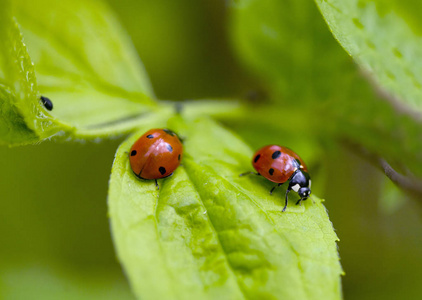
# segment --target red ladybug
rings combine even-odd
[[[158,185],[156,179],[164,178],[170,176],[180,164],[183,152],[183,147],[181,142],[176,133],[168,129],[152,129],[148,131],[137,140],[130,149],[129,158],[132,170],[136,176],[142,179],[154,179],[158,188]]]
[[[300,197],[296,204],[299,204],[308,198],[311,193],[311,180],[306,166],[302,159],[294,152],[288,148],[276,145],[269,145],[260,149],[254,154],[252,162],[253,166],[258,173],[256,175],[261,175],[267,179],[278,184],[270,190],[270,194],[277,187],[288,181],[289,183],[285,197],[285,205],[282,211],[284,212],[286,209],[288,201],[288,193],[292,190],[298,193]],[[252,173],[252,172],[242,173],[241,176]]]

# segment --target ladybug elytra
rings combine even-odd
[[[284,183],[289,182],[285,197],[285,205],[282,211],[286,211],[288,200],[288,195],[291,190],[297,192],[300,197],[296,204],[301,204],[301,202],[307,199],[311,193],[311,180],[306,166],[302,159],[294,152],[288,148],[276,145],[270,145],[260,148],[254,155],[252,161],[252,165],[258,173],[255,174],[260,175],[273,182],[279,183],[269,191],[272,195],[273,190]],[[252,172],[242,173],[241,176],[252,173]]]
[[[151,129],[141,136],[132,146],[129,153],[129,158],[131,167],[135,175],[142,179],[154,179],[158,188],[158,186],[156,179],[164,178],[170,176],[180,164],[183,153],[183,146],[177,134],[168,129]]]

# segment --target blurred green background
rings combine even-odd
[[[7,299],[133,299],[132,295],[114,253],[107,216],[107,196],[108,180],[115,151],[122,139],[101,142],[61,143],[44,142],[38,145],[14,148],[0,147],[0,274],[0,297]],[[259,129],[249,128],[247,122],[226,121],[226,125],[236,131],[255,148],[267,143],[296,144],[295,150],[311,161],[311,171],[315,184],[314,193],[323,198],[340,240],[339,247],[342,265],[346,273],[342,280],[345,299],[420,299],[422,289],[419,284],[422,279],[422,237],[421,199],[410,199],[386,180],[384,175],[336,141],[313,140],[309,143],[289,127],[284,131],[270,130],[260,134]],[[129,33],[147,70],[158,98],[177,100],[198,98],[233,97],[242,98],[255,92],[260,95],[264,85],[240,59],[233,48],[229,30],[229,12],[225,1],[206,0],[200,1],[157,1],[108,0]],[[296,119],[291,114],[285,122]],[[281,102],[280,109],[286,108]]]

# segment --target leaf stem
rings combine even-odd
[[[403,175],[396,171],[386,160],[372,152],[362,146],[352,142],[348,141],[342,141],[346,146],[361,157],[365,159],[378,168],[382,170],[389,179],[397,186],[404,191],[409,193],[417,198],[422,200],[422,179]]]

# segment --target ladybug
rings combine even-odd
[[[281,186],[284,182],[289,182],[285,197],[285,205],[282,211],[286,211],[288,200],[288,195],[291,190],[297,192],[300,197],[296,204],[301,204],[301,202],[307,199],[311,193],[311,181],[307,167],[303,161],[295,152],[288,148],[276,145],[267,145],[258,150],[254,155],[252,161],[252,165],[257,172],[256,175],[261,175],[267,179],[278,184],[271,189],[270,193],[271,195],[276,187]],[[253,173],[254,172],[248,172],[241,174],[241,176]]]
[[[183,146],[177,134],[168,129],[151,129],[141,136],[131,147],[129,155],[130,164],[133,172],[138,178],[150,180],[154,179],[158,189],[157,179],[168,177],[173,174],[173,173],[180,164],[183,152]]]

